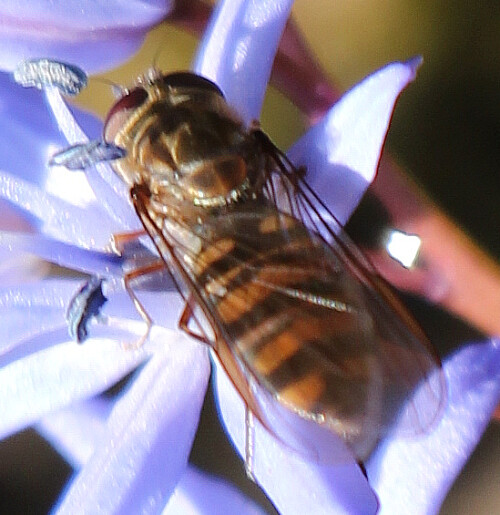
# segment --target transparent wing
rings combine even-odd
[[[302,221],[277,210],[274,204],[262,198],[232,206],[200,221],[195,215],[167,223],[148,208],[146,199],[138,210],[146,228],[153,236],[160,252],[185,288],[185,296],[192,296],[213,328],[219,357],[246,402],[265,426],[291,447],[317,459],[328,461],[333,447],[331,436],[340,436],[360,460],[365,458],[381,436],[392,426],[414,391],[440,365],[424,345],[420,344],[392,310],[393,306],[353,269],[348,259],[336,247],[305,227]],[[431,411],[435,413],[440,401],[435,399]]]
[[[350,239],[336,218],[304,179],[306,170],[296,169],[283,153],[274,145],[264,133],[258,132],[258,137],[270,162],[267,195],[277,207],[300,218],[304,224],[318,234],[358,280],[363,285],[365,300],[376,323],[378,339],[384,361],[384,367],[394,388],[402,387],[408,392],[407,399],[400,409],[397,422],[390,427],[405,435],[414,435],[428,431],[442,414],[447,398],[447,388],[439,357],[420,327],[395,295],[388,283],[378,274],[368,259]]]

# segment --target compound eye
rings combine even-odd
[[[142,87],[136,87],[128,92],[115,103],[109,111],[104,124],[104,137],[106,141],[113,141],[116,134],[133,111],[141,106],[148,99],[148,92]]]
[[[174,88],[183,88],[204,90],[205,91],[215,93],[223,97],[223,94],[220,88],[213,82],[206,78],[190,72],[178,72],[163,76],[163,81],[165,85]]]

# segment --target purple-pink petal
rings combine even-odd
[[[417,58],[406,62],[396,62],[388,65],[369,76],[345,94],[330,110],[321,121],[312,128],[288,151],[288,155],[295,164],[307,166],[307,181],[318,193],[339,221],[344,224],[357,206],[367,188],[374,178],[396,100],[404,87],[415,78],[416,71],[421,61]]]
[[[292,0],[259,1],[247,0],[223,0],[218,4],[199,47],[193,66],[194,71],[216,82],[221,89],[230,105],[236,109],[246,123],[259,118],[261,107],[278,44],[292,5]]]
[[[125,60],[137,50],[148,30],[163,19],[172,8],[173,1],[163,0],[135,0],[127,2],[116,0],[97,2],[90,0],[72,0],[54,3],[48,0],[34,0],[22,3],[7,0],[1,3],[0,12],[0,67],[5,70],[13,70],[21,60],[37,57],[45,57],[72,62],[77,62],[89,72],[101,71],[116,65]]]
[[[93,512],[98,509],[108,513],[158,513],[170,497],[186,467],[187,460],[196,429],[209,375],[209,365],[206,348],[177,334],[176,340],[169,343],[156,339],[156,351],[115,406],[108,420],[105,435],[86,465],[75,479],[58,509],[58,513]]]

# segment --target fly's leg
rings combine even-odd
[[[254,469],[254,461],[255,439],[255,433],[254,416],[250,408],[245,403],[245,470],[248,478],[255,482]]]
[[[153,322],[146,309],[136,295],[131,285],[131,282],[138,278],[163,270],[166,264],[162,261],[158,261],[149,265],[138,268],[126,273],[124,276],[124,283],[125,289],[133,303],[136,310],[146,324],[146,330],[142,336],[135,342],[131,345],[126,345],[132,348],[140,348],[145,343],[149,336]]]
[[[248,477],[255,482],[254,469],[254,455],[255,441],[254,436],[255,430],[253,413],[245,401],[245,470]],[[186,302],[183,312],[179,320],[178,327],[190,336],[207,345],[214,347],[214,343],[209,340],[206,335],[202,335],[189,328],[189,323],[193,316],[193,310],[190,297]]]
[[[182,313],[178,323],[178,327],[188,335],[193,338],[209,346],[213,347],[213,343],[208,339],[206,335],[198,333],[189,328],[189,323],[194,316],[193,309],[191,305],[191,298],[186,301],[185,307]]]
[[[110,243],[111,249],[117,254],[121,255],[124,251],[126,247],[129,243],[138,241],[140,237],[147,235],[147,233],[143,228],[142,230],[132,231],[120,233],[116,233],[112,235]]]

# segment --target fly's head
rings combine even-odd
[[[160,203],[173,201],[185,202],[204,207],[214,207],[226,205],[252,192],[263,167],[263,158],[254,138],[227,104],[220,89],[209,80],[189,72],[182,72],[166,75],[152,73],[140,79],[135,87],[124,94],[111,109],[105,122],[104,139],[126,150],[126,157],[111,164],[119,176],[130,186],[141,184],[147,186],[153,199]]]

